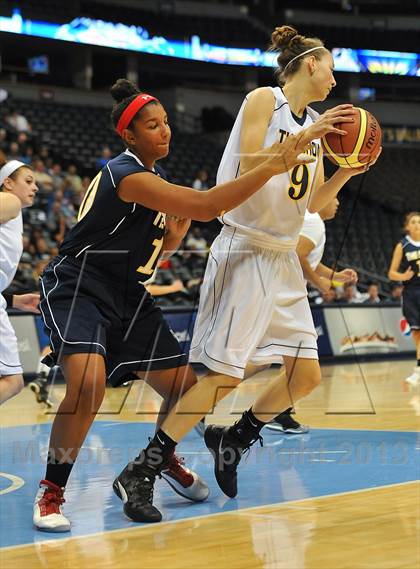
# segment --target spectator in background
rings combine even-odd
[[[34,246],[35,250],[34,261],[37,262],[41,260],[49,260],[51,257],[50,247],[44,235],[41,235],[34,240]]]
[[[39,158],[44,161],[45,164],[47,169],[53,165],[48,163],[49,160],[52,160],[48,146],[42,145],[38,153]]]
[[[109,161],[112,157],[112,153],[110,148],[108,147],[110,146],[104,146],[101,153],[101,157],[97,159],[96,164],[96,166],[97,170],[101,170]]]
[[[19,144],[16,142],[11,142],[9,145],[9,149],[6,153],[7,157],[7,160],[19,160],[20,155]]]
[[[360,300],[357,289],[355,285],[351,283],[345,283],[343,286],[343,296],[338,300],[341,302],[350,304],[355,303],[360,303]]]
[[[403,285],[400,283],[395,283],[397,284],[393,284],[391,291],[391,296],[385,300],[388,303],[401,304],[402,300]]]
[[[364,300],[364,304],[376,304],[381,302],[381,300],[378,293],[379,293],[379,286],[377,282],[373,281],[368,284],[367,294],[368,292],[368,296],[369,297]]]
[[[7,132],[5,128],[0,128],[0,151],[3,151],[1,152],[6,153],[8,147],[7,136]]]
[[[55,242],[60,244],[64,237],[66,229],[66,220],[61,211],[61,201],[55,200],[52,205],[51,210],[48,216],[48,228],[50,239]]]
[[[66,227],[69,228],[73,226],[76,221],[76,211],[72,199],[69,198],[69,196],[64,194],[63,190],[59,190],[55,192],[55,201],[58,201],[61,205],[61,212],[64,217],[66,221]],[[66,184],[66,181],[63,183]]]
[[[21,161],[26,164],[31,165],[33,158],[34,151],[32,146],[26,146],[23,152],[22,150],[20,160]]]
[[[29,139],[28,134],[24,132],[20,132],[17,138],[17,142],[19,145],[20,150],[21,148],[21,152],[25,153],[26,151],[26,149],[29,143]]]
[[[338,299],[337,296],[337,292],[335,288],[334,287],[330,287],[330,289],[322,293],[322,304],[332,304],[336,303]]]
[[[6,116],[5,120],[8,124],[10,126],[18,132],[25,132],[27,133],[32,131],[32,127],[24,115],[19,114],[16,110],[12,110],[10,114]]]
[[[74,196],[80,196],[83,190],[82,179],[78,173],[76,165],[72,164],[68,166],[67,173],[65,179],[66,185],[66,189],[71,189]]]
[[[82,202],[85,195],[89,187],[91,182],[91,178],[88,176],[84,176],[82,179],[82,192],[79,197],[79,203],[76,205],[80,206],[81,202]]]
[[[12,160],[20,160],[20,154],[21,154],[18,143],[16,142],[11,142],[9,146],[9,150],[7,154],[7,158],[9,161]]]
[[[188,252],[192,252],[192,254],[201,257],[207,257],[208,245],[205,238],[202,236],[200,228],[196,226],[191,229],[186,238],[185,246]]]
[[[193,188],[197,190],[205,190],[209,189],[208,180],[208,172],[204,169],[200,169],[197,173],[196,179],[194,181],[192,185]]]
[[[62,173],[62,168],[60,164],[58,163],[54,163],[49,171],[49,173],[51,176],[53,181],[53,185],[54,191],[60,190],[63,184],[64,179]]]
[[[36,159],[34,163],[34,174],[36,182],[39,187],[40,191],[46,193],[51,193],[54,189],[52,176],[47,172],[44,162],[40,159]]]

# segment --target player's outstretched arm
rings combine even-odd
[[[203,221],[208,221],[238,206],[255,193],[273,176],[287,171],[297,165],[314,161],[313,156],[302,154],[306,147],[301,142],[301,135],[288,137],[283,143],[277,143],[266,149],[266,155],[263,163],[236,179],[216,186],[205,192],[195,190],[191,188],[169,183],[154,174],[144,172],[127,176],[119,183],[118,190],[119,197],[124,201],[131,203],[135,202],[155,210],[175,216]]]
[[[10,220],[16,218],[21,210],[21,203],[19,199],[14,195],[10,193],[2,192],[0,194],[0,223],[5,223]]]

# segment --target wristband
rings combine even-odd
[[[7,305],[6,307],[8,308],[12,308],[13,306],[13,296],[15,295],[8,293],[2,293],[3,296],[6,301]]]

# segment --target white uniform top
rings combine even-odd
[[[20,212],[17,217],[7,222],[0,225],[0,292],[4,291],[12,281],[16,272],[20,258],[22,254],[23,246],[22,238],[23,230],[22,214]]]
[[[319,159],[320,141],[318,139],[312,142],[311,154],[319,158],[316,162],[297,166],[288,172],[272,177],[259,191],[238,207],[224,214],[221,220],[224,224],[238,229],[252,239],[275,249],[288,250],[295,248],[302,225]],[[270,88],[275,96],[275,106],[262,147],[267,147],[291,134],[296,134],[313,123],[318,115],[315,111],[307,107],[301,119],[292,114],[287,100],[280,87]],[[247,101],[246,97],[238,114],[223,155],[217,174],[217,185],[234,179],[239,175],[240,157],[240,138],[244,108]]]
[[[312,270],[315,270],[321,261],[325,246],[326,237],[325,224],[318,213],[311,213],[306,210],[303,226],[300,235],[309,239],[314,245],[314,247],[307,257]]]

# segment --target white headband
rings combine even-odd
[[[16,160],[12,160],[8,162],[0,169],[0,187],[2,186],[6,178],[11,177],[9,176],[19,168],[23,166],[26,166],[26,164],[20,161]]]
[[[318,47],[311,48],[307,50],[296,56],[288,62],[283,71],[283,74],[286,69],[287,69],[289,65],[295,61],[297,59],[315,50],[320,49],[324,49],[324,46],[316,46]]]

